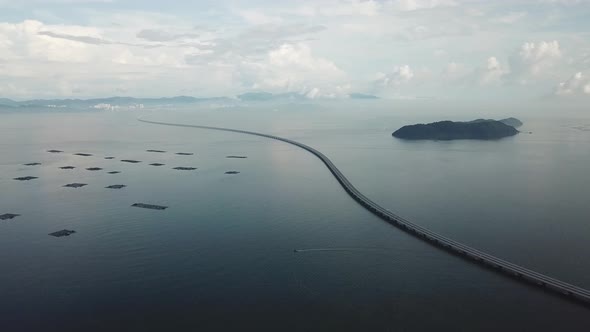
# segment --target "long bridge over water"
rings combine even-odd
[[[428,230],[401,217],[382,207],[367,197],[355,188],[329,158],[316,149],[293,140],[272,135],[242,130],[216,127],[158,122],[138,119],[142,122],[161,125],[217,130],[258,136],[280,141],[297,146],[311,153],[320,159],[326,166],[349,195],[366,209],[387,222],[435,246],[474,262],[485,266],[511,277],[576,301],[590,305],[590,291],[509,262]]]

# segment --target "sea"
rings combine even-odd
[[[555,331],[589,331],[590,308],[518,282],[432,246],[382,221],[351,199],[321,161],[308,152],[282,142],[235,133],[143,123],[139,119],[181,124],[215,126],[255,131],[293,139],[313,147],[327,155],[362,193],[395,213],[433,231],[506,260],[590,290],[590,118],[543,116],[504,108],[502,116],[515,115],[525,123],[517,136],[491,141],[404,141],[393,138],[390,133],[406,124],[443,120],[472,120],[479,117],[499,117],[482,112],[453,114],[366,101],[341,105],[290,104],[159,108],[113,112],[88,110],[16,111],[0,113],[0,214],[20,214],[17,218],[0,221],[0,331],[7,331]],[[132,207],[136,202],[169,207],[163,211]],[[47,234],[64,229],[76,231],[69,236],[55,237]],[[71,182],[88,184],[80,188],[63,187]],[[25,176],[38,177],[27,182],[13,179]],[[121,189],[104,188],[116,184],[126,185]],[[195,170],[177,170],[173,168],[194,166]],[[124,159],[141,161],[126,164]]]

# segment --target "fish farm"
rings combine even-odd
[[[38,177],[32,176],[23,176],[25,177],[20,177],[14,178],[14,180],[23,181],[28,181],[36,179],[38,179]]]
[[[140,203],[135,203],[130,206],[135,207],[136,207],[148,209],[159,210],[164,210],[168,208],[167,206],[163,206],[150,204]]]
[[[60,237],[69,236],[72,234],[76,233],[77,232],[73,230],[69,230],[65,229],[63,230],[58,231],[51,233],[48,234],[48,235],[56,237]]]
[[[175,167],[172,169],[177,170],[182,170],[186,171],[195,170],[198,168],[192,167]]]
[[[72,183],[65,185],[62,187],[73,188],[80,188],[85,186],[88,184],[80,183]]]
[[[111,185],[104,188],[108,189],[121,189],[126,187],[126,185],[116,184],[118,185]]]
[[[10,220],[15,218],[21,215],[17,214],[5,213],[7,214],[4,214],[0,215],[0,220]]]

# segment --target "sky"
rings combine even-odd
[[[343,98],[354,92],[371,94],[390,99],[499,100],[558,100],[584,105],[590,101],[590,0],[517,0],[509,1],[453,0],[316,0],[312,1],[252,0],[183,1],[127,0],[0,0],[0,97],[19,100],[35,98],[83,98],[117,96],[156,97],[187,95],[199,97],[232,96],[247,92],[265,91],[274,93],[297,92],[311,98]]]

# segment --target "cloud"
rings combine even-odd
[[[451,0],[394,0],[390,2],[396,9],[403,11],[412,11],[426,9],[433,9],[439,7],[453,7],[458,5],[457,1]]]
[[[141,39],[154,42],[163,42],[172,41],[180,39],[194,39],[199,38],[200,35],[197,33],[187,33],[175,34],[164,30],[150,29],[145,29],[138,32],[136,36]]]
[[[414,78],[415,74],[411,67],[408,65],[403,65],[394,67],[393,71],[389,73],[383,73],[381,72],[376,75],[375,83],[380,86],[385,87],[398,86],[410,82]]]
[[[584,76],[582,72],[577,72],[565,81],[559,83],[554,93],[559,96],[572,96],[585,94],[590,96],[590,80]]]
[[[472,74],[472,70],[471,70],[464,64],[455,62],[451,62],[447,64],[442,73],[442,77],[444,81],[455,82],[455,83],[462,82],[468,78]]]
[[[271,90],[276,93],[291,91],[304,93],[311,98],[340,95],[349,90],[401,95],[437,95],[464,97],[465,89],[473,92],[470,96],[484,97],[489,94],[505,94],[512,98],[526,98],[553,92],[560,95],[585,95],[590,60],[589,22],[582,19],[590,13],[589,1],[559,1],[525,0],[517,2],[468,0],[345,0],[257,1],[233,0],[174,2],[161,6],[152,1],[116,1],[97,5],[83,0],[47,0],[0,1],[6,23],[0,22],[0,82],[3,93],[55,95],[108,94],[124,91],[130,95],[178,93],[187,89],[198,95],[234,95],[250,90]],[[197,25],[206,25],[207,29],[196,29]],[[19,22],[20,17],[33,18]],[[527,84],[518,88],[514,83]]]
[[[479,83],[485,85],[490,84],[499,83],[506,74],[508,74],[508,70],[498,61],[496,57],[492,56],[487,59],[486,65],[479,76]]]
[[[266,14],[261,10],[257,10],[251,9],[253,10],[247,10],[239,11],[239,15],[247,22],[251,24],[278,24],[282,23],[282,19],[280,17],[272,16]]]
[[[309,36],[326,30],[326,27],[321,25],[307,25],[306,24],[283,24],[277,25],[273,24],[257,25],[252,27],[236,36],[214,39],[204,44],[193,45],[196,47],[192,51],[185,56],[187,63],[192,64],[202,64],[207,61],[216,60],[235,62],[253,58],[260,59],[267,56],[268,52],[285,44],[290,44],[302,42]]]
[[[285,13],[302,16],[325,16],[329,17],[350,16],[377,16],[382,7],[380,2],[373,0],[336,0],[320,1],[322,0],[313,2],[291,9],[284,10]]]
[[[526,17],[529,13],[522,11],[518,12],[511,12],[505,15],[494,18],[491,21],[495,23],[510,24],[514,23],[521,20]]]
[[[562,52],[558,41],[552,41],[530,42],[525,42],[521,47],[517,53],[512,55],[509,60],[511,72],[509,79],[518,81],[525,84],[530,80],[536,78],[546,75],[548,71],[556,66],[562,58]]]
[[[269,51],[260,59],[243,57],[229,65],[234,73],[234,80],[242,90],[248,91],[295,92],[305,95],[310,98],[343,96],[350,92],[346,89],[348,79],[347,74],[334,63],[324,58],[314,55],[311,48],[306,43],[285,43]]]
[[[64,34],[57,33],[49,31],[39,31],[37,35],[43,36],[47,36],[53,38],[65,39],[82,43],[85,43],[97,45],[111,44],[115,44],[115,42],[105,40],[101,38],[89,36],[79,36]]]

